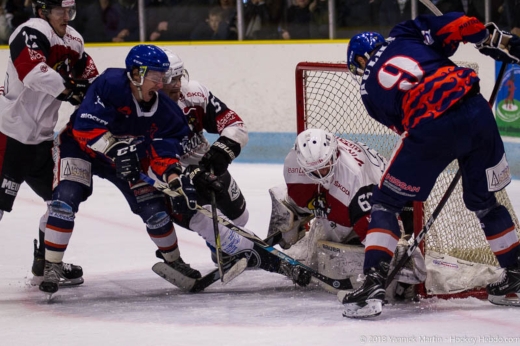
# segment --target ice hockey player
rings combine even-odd
[[[238,185],[228,171],[229,164],[238,157],[242,149],[248,143],[248,131],[241,117],[198,81],[190,79],[188,71],[184,67],[184,63],[179,56],[167,49],[163,48],[169,59],[172,76],[172,82],[164,85],[163,90],[170,98],[178,103],[186,116],[191,130],[189,140],[183,144],[185,153],[180,160],[181,165],[190,172],[197,169],[194,182],[197,187],[199,205],[205,205],[210,204],[210,193],[207,185],[208,181],[204,177],[210,175],[211,169],[218,178],[221,185],[215,193],[217,208],[234,224],[240,227],[246,226],[249,216],[245,199]],[[204,131],[221,136],[211,145],[204,135]],[[182,222],[182,214],[177,214],[173,219]],[[212,251],[212,259],[216,261],[214,251]]]
[[[464,203],[468,209],[474,212],[479,219],[490,246],[501,267],[505,268],[503,280],[487,286],[489,300],[495,304],[509,304],[503,297],[511,293],[520,293],[520,272],[519,245],[514,223],[507,209],[498,203],[493,194],[509,184],[511,177],[503,146],[491,108],[479,91],[479,78],[473,69],[457,66],[448,58],[456,52],[460,42],[474,43],[480,52],[507,63],[517,63],[520,50],[520,38],[500,30],[491,24],[485,26],[475,18],[458,13],[449,13],[441,16],[423,15],[395,26],[386,41],[379,33],[367,32],[356,35],[350,41],[347,53],[347,63],[351,72],[362,76],[360,88],[363,102],[370,116],[400,134],[401,138],[380,183],[372,196],[372,210],[366,242],[364,268],[366,279],[362,287],[352,293],[337,296],[346,308],[344,316],[356,318],[376,316],[381,313],[388,267],[398,241],[399,231],[396,215],[409,200],[425,201],[438,176],[451,161],[457,160],[462,174]]]
[[[188,137],[189,129],[186,118],[176,103],[158,91],[162,88],[164,83],[170,82],[168,57],[159,47],[148,45],[137,45],[130,50],[125,61],[126,68],[109,68],[95,80],[89,89],[82,104],[73,114],[67,128],[60,134],[55,149],[55,187],[49,209],[49,216],[45,232],[45,268],[44,279],[39,289],[51,294],[57,291],[62,274],[62,260],[74,227],[74,219],[81,202],[85,201],[92,193],[93,175],[109,180],[122,192],[133,213],[139,215],[145,224],[147,232],[160,251],[166,263],[182,274],[195,279],[200,277],[200,273],[184,263],[180,256],[175,229],[169,215],[168,205],[162,193],[140,180],[140,172],[146,172],[155,179],[170,184],[171,189],[183,193],[180,177],[181,169],[178,158],[183,152],[181,143]]]
[[[379,182],[387,166],[386,160],[374,150],[361,143],[338,137],[322,129],[307,129],[299,134],[294,147],[285,158],[284,173],[285,185],[271,188],[270,192],[273,204],[268,235],[273,235],[275,240],[283,249],[289,249],[295,244],[298,249],[292,257],[302,260],[308,265],[319,271],[325,268],[335,277],[339,278],[346,275],[355,279],[363,269],[346,263],[355,263],[359,261],[359,253],[365,241],[371,207],[370,200],[374,188]],[[400,290],[424,281],[426,273],[423,256],[418,250],[409,266],[395,277],[400,281]],[[413,230],[413,215],[412,208],[407,208],[401,215],[403,233],[406,229],[410,235]],[[318,251],[323,248],[335,250],[330,254],[325,256],[330,263],[318,263]],[[403,235],[403,244],[398,250],[406,252],[405,234]],[[305,226],[310,216],[314,217],[309,230]],[[396,295],[403,297],[404,291],[396,291]]]
[[[53,162],[51,150],[53,144],[54,132],[58,119],[58,110],[63,100],[78,105],[94,77],[99,74],[92,59],[84,50],[83,39],[79,33],[67,24],[76,16],[75,0],[34,0],[33,7],[35,17],[18,26],[9,39],[9,55],[3,93],[0,94],[0,220],[5,212],[10,212],[21,184],[26,182],[37,195],[48,203],[52,198]],[[43,278],[44,270],[44,228],[49,214],[45,213],[41,218],[39,230],[39,248],[34,240],[33,284],[39,284]],[[65,263],[61,268],[64,285],[83,284],[82,267]]]
[[[189,141],[182,142],[185,152],[180,161],[184,168],[185,187],[193,183],[192,197],[187,200],[198,202],[191,205],[183,198],[172,198],[174,222],[201,235],[214,251],[215,241],[212,218],[196,210],[196,204],[210,208],[210,189],[215,192],[219,216],[251,234],[252,232],[244,228],[248,218],[245,199],[237,184],[228,171],[228,166],[238,156],[248,140],[248,134],[246,126],[238,115],[200,83],[190,79],[183,62],[177,55],[167,49],[163,49],[169,57],[172,80],[170,84],[165,84],[163,90],[171,99],[176,101],[183,110],[190,125]],[[246,257],[248,268],[259,268],[288,276],[300,285],[305,286],[310,280],[310,276],[305,273],[300,275],[300,271],[227,227],[219,223],[221,246],[227,263]],[[218,133],[220,136],[211,146],[203,133],[203,129],[210,133]]]

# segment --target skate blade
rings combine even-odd
[[[517,297],[513,297],[499,296],[488,295],[488,301],[495,305],[505,306],[520,307],[520,293],[516,293]]]
[[[79,285],[84,283],[84,280],[81,276],[80,278],[63,280],[59,282],[60,287],[70,287]],[[30,285],[35,286],[39,286],[43,280],[43,276],[33,276],[30,281]]]
[[[343,317],[359,319],[374,317],[381,315],[383,302],[377,299],[369,299],[366,301],[366,305],[362,306],[357,303],[352,303],[344,304],[345,310],[343,313]]]
[[[233,265],[229,270],[225,272],[222,278],[222,283],[225,284],[229,283],[231,281],[238,276],[247,268],[247,264],[248,262],[246,258],[242,258]]]

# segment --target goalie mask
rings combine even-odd
[[[332,182],[334,173],[333,169],[337,162],[337,149],[338,145],[337,140],[334,135],[323,130],[319,129],[308,129],[298,135],[295,145],[295,149],[297,156],[297,162],[309,178],[323,185],[327,188]]]
[[[354,36],[350,41],[348,46],[347,55],[347,66],[351,73],[362,76],[364,73],[364,69],[359,63],[356,59],[357,55],[368,59],[370,58],[370,53],[385,43],[384,37],[380,34],[376,32],[365,32]]]

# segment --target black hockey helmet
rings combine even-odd
[[[76,5],[75,0],[32,0],[33,4],[33,11],[35,16],[38,17],[38,9],[42,9],[45,15],[49,13],[52,8],[58,7],[69,8],[69,16],[71,21],[75,18],[76,10]]]

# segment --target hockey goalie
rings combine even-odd
[[[374,150],[361,143],[344,139],[320,129],[308,129],[298,135],[294,148],[288,154],[284,163],[284,173],[285,185],[273,187],[269,190],[272,200],[272,210],[268,236],[272,236],[272,242],[281,246],[288,254],[327,276],[337,279],[351,278],[355,289],[361,284],[355,280],[362,278],[364,254],[364,244],[371,208],[370,199],[374,186],[378,184],[386,166],[386,160]],[[401,270],[387,290],[388,300],[410,298],[414,297],[413,285],[423,282],[426,277],[426,268],[420,250],[415,252],[409,263]],[[407,208],[400,216],[403,235],[396,250],[394,261],[406,252],[408,245],[407,240],[412,233],[413,208]],[[326,290],[335,293],[335,289],[322,283]]]

